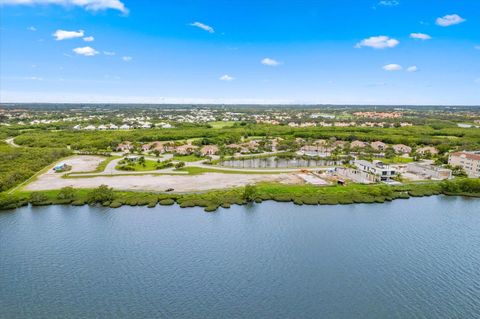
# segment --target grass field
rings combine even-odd
[[[141,164],[138,162],[134,162],[128,165],[128,167],[132,167],[132,169],[127,169],[130,171],[150,171],[155,170],[157,169],[157,165],[159,165],[160,164],[155,161],[149,160],[144,160],[146,161],[142,164]],[[114,167],[118,170],[123,170],[122,167],[126,166],[121,164]]]
[[[225,127],[231,127],[236,122],[232,121],[216,121],[214,122],[209,122],[208,124],[212,126],[212,128],[217,129],[221,129]]]
[[[194,162],[202,160],[206,159],[205,158],[197,156],[193,154],[191,155],[174,155],[172,159],[175,161],[184,162]]]
[[[404,164],[408,163],[413,162],[413,158],[408,158],[397,156],[396,157],[388,159],[389,158],[374,158],[374,160],[378,160],[386,164]]]

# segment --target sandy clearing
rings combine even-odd
[[[267,174],[263,175],[207,173],[200,175],[191,175],[187,176],[177,175],[165,175],[119,176],[102,176],[86,178],[64,179],[58,175],[44,174],[25,187],[26,190],[40,190],[59,189],[66,186],[72,186],[76,188],[93,188],[104,184],[119,190],[164,191],[169,188],[174,188],[176,192],[189,192],[236,187],[256,183],[262,181],[267,181],[285,183],[299,183],[299,179],[293,174],[276,174],[278,175]]]
[[[235,174],[207,173],[200,175],[154,175],[150,174],[130,176],[93,176],[86,178],[62,178],[63,174],[55,173],[52,169],[40,175],[32,182],[23,188],[31,191],[58,189],[68,186],[72,186],[76,188],[93,188],[104,184],[119,190],[164,191],[169,188],[175,189],[175,192],[188,192],[237,187],[264,181],[276,182],[288,184],[297,184],[303,182],[299,177],[291,173],[273,174]],[[73,168],[70,172],[93,171],[105,158],[97,156],[74,156],[64,161]]]

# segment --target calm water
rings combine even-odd
[[[339,206],[298,206],[273,202],[206,213],[199,209],[125,207],[118,209],[52,206],[37,208],[25,208],[12,212],[0,213],[0,318],[436,318],[480,318],[480,200],[438,197],[402,200],[384,204]]]
[[[264,158],[242,159],[228,160],[220,162],[221,166],[229,167],[242,168],[281,168],[304,167],[329,166],[340,165],[344,163],[341,160],[337,161],[317,159],[306,159],[300,158],[288,159],[273,157],[268,157]]]

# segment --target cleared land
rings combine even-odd
[[[94,174],[84,174],[85,178],[63,178],[61,173],[56,173],[50,169],[46,172],[38,176],[34,181],[23,188],[28,191],[33,191],[59,189],[67,186],[71,186],[77,188],[94,188],[104,184],[119,190],[163,191],[169,188],[173,188],[177,192],[190,192],[229,188],[243,186],[260,182],[277,182],[285,184],[297,184],[303,182],[294,174],[287,173],[271,174],[226,174],[209,172],[199,175],[185,175],[185,172],[179,172],[175,175],[163,175],[147,174],[135,176],[121,175],[114,175],[92,176]],[[75,156],[68,159],[68,164],[72,166],[72,172],[77,172],[94,171],[104,158],[96,156]],[[114,160],[107,165],[106,171],[108,172],[108,166],[115,165],[116,160]]]

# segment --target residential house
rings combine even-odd
[[[277,138],[279,137],[272,139],[271,142],[272,151],[274,152],[277,151],[278,146],[279,142],[283,140],[282,138]]]
[[[132,143],[128,141],[121,142],[123,143],[118,144],[116,150],[118,151],[127,152],[131,151],[134,147]]]
[[[203,146],[200,151],[203,156],[209,155],[213,155],[217,153],[218,153],[219,149],[218,146],[214,145],[205,145],[207,146]]]
[[[376,182],[390,181],[394,177],[398,174],[395,168],[382,162],[378,161],[371,162],[364,160],[357,160],[353,162],[357,169],[370,175],[369,178]]]
[[[352,142],[351,142],[350,146],[352,149],[355,148],[365,148],[367,144],[366,143],[361,141],[356,140]]]
[[[375,141],[370,144],[372,148],[378,151],[385,151],[387,149],[388,145],[380,141]]]
[[[394,149],[395,153],[400,154],[409,154],[412,150],[412,148],[406,145],[402,144],[396,144],[391,147]]]
[[[322,157],[326,157],[331,156],[331,152],[333,151],[333,148],[327,147],[325,145],[319,144],[315,144],[317,145],[306,145],[301,147],[299,152],[301,155],[305,155],[315,157],[317,156]]]
[[[439,153],[438,149],[437,149],[434,147],[430,146],[426,146],[426,147],[417,148],[416,153],[423,156],[428,154],[435,155]]]
[[[175,149],[175,153],[182,155],[188,155],[194,153],[198,148],[197,146],[189,144],[184,144],[186,145],[177,146]]]
[[[336,149],[337,148],[343,149],[345,147],[346,143],[345,141],[338,140],[334,142],[333,141],[333,145]]]
[[[449,155],[448,163],[453,166],[459,166],[463,168],[469,177],[480,177],[480,151],[472,152],[468,152],[462,151],[464,152],[456,152]]]

